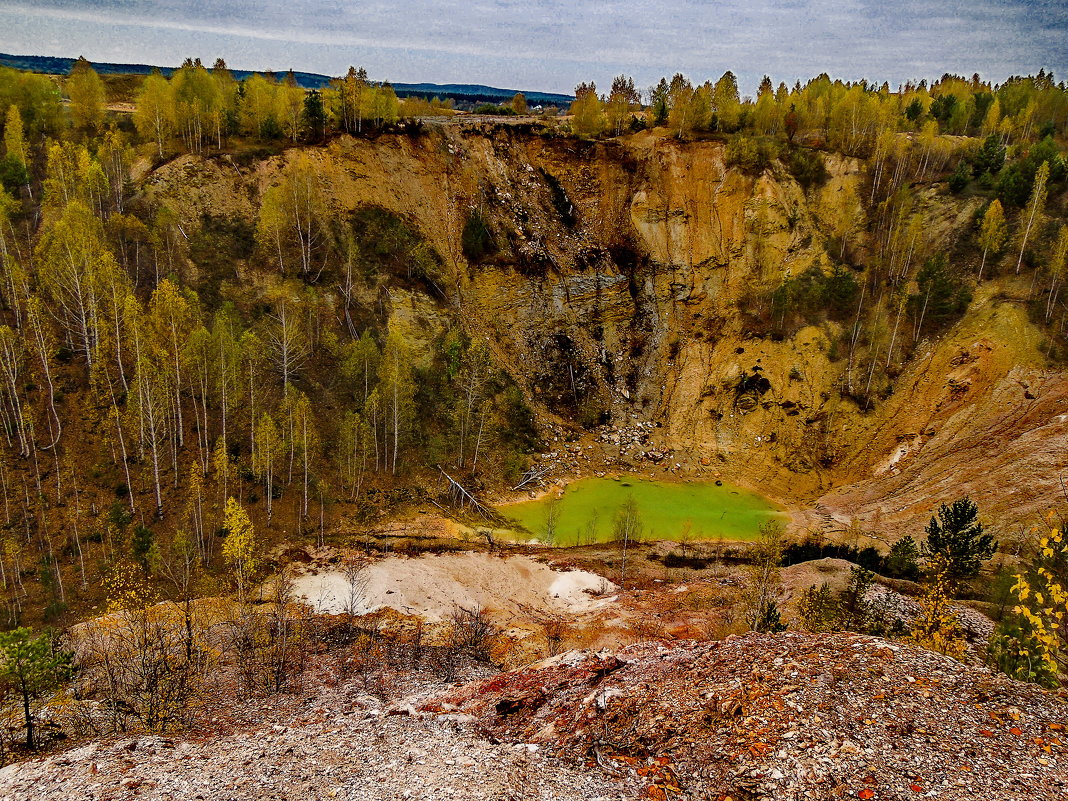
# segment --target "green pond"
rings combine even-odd
[[[744,489],[726,484],[718,486],[713,482],[665,482],[622,476],[618,480],[611,478],[587,478],[568,484],[561,498],[556,502],[553,544],[565,546],[612,540],[615,520],[623,504],[632,498],[637,506],[641,523],[641,540],[674,540],[722,538],[740,540],[755,538],[764,522],[783,517],[782,510],[763,497]],[[517,522],[538,540],[546,541],[550,510],[559,493],[554,489],[543,498],[499,506],[498,511]],[[516,538],[524,538],[530,535],[516,531]]]

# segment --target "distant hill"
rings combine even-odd
[[[446,98],[469,103],[499,103],[510,100],[518,90],[497,88],[474,84],[392,83],[393,87],[399,97],[421,96]],[[17,69],[52,74],[67,75],[77,59],[72,58],[24,55],[13,55],[0,53],[0,65]],[[168,76],[177,68],[138,64],[93,62],[94,69],[101,74],[132,74],[147,75],[155,68]],[[568,95],[531,91],[523,91],[528,103],[558,105],[570,103],[574,98]],[[303,72],[294,72],[296,80],[300,86],[310,89],[322,88],[328,85],[332,76]],[[251,76],[255,72],[244,70],[230,70],[236,79],[241,80]]]

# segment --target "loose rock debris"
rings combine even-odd
[[[452,686],[410,674],[396,676],[389,701],[366,694],[356,680],[336,684],[258,713],[260,723],[195,735],[112,739],[0,770],[0,800],[68,801],[305,799],[471,801],[667,799],[754,801],[761,799],[969,799],[1051,801],[1068,795],[1067,698],[903,643],[850,634],[787,634],[748,634],[716,642],[646,642],[611,652],[573,651],[515,670]]]
[[[195,738],[147,736],[99,742],[41,760],[12,765],[0,770],[0,798],[4,801],[128,801],[132,799],[227,801],[402,801],[408,798],[423,801],[590,801],[617,801],[637,795],[634,781],[564,764],[537,745],[493,743],[477,735],[464,715],[424,715],[408,701],[382,702],[349,686],[322,693],[283,718],[246,731]]]
[[[779,635],[749,634],[720,642],[634,645],[614,654],[573,652],[461,688],[423,707],[453,709],[475,716],[489,734],[509,741],[538,743],[564,757],[637,775],[646,781],[645,797],[725,800],[854,798],[869,799],[1061,799],[1068,793],[1068,756],[1065,751],[1068,710],[1064,697],[912,646],[858,635],[788,633]]]

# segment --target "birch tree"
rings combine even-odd
[[[983,250],[981,264],[977,279],[981,281],[988,253],[998,254],[1003,246],[1007,237],[1007,228],[1002,205],[998,199],[994,199],[988,207],[982,219],[979,237],[979,243]]]
[[[27,420],[23,409],[20,391],[20,379],[25,363],[25,345],[22,337],[6,325],[0,325],[0,402],[0,416],[3,420],[6,437],[9,445],[16,444],[18,453],[24,457],[30,455],[30,439],[27,429]]]
[[[170,410],[170,389],[164,376],[147,357],[142,357],[137,365],[136,377],[132,388],[130,408],[141,434],[141,448],[143,452],[147,451],[151,461],[152,478],[157,516],[162,514],[163,508],[160,451],[166,444],[168,433],[168,417]]]
[[[285,444],[277,425],[271,415],[263,412],[256,426],[256,448],[253,460],[253,471],[264,481],[268,526],[271,522],[273,517],[273,496],[275,484],[275,476],[279,459],[284,450]]]
[[[63,428],[55,403],[56,389],[53,378],[52,361],[55,345],[51,329],[44,322],[41,300],[32,296],[27,303],[27,325],[25,331],[27,338],[40,366],[45,383],[49,413],[48,419],[51,442],[44,448],[49,449],[58,444]]]
[[[222,548],[223,559],[233,572],[238,591],[239,602],[245,601],[248,584],[258,565],[258,547],[254,528],[247,511],[231,496],[226,502],[223,527],[228,532]]]
[[[490,377],[491,365],[488,347],[481,339],[475,338],[465,353],[463,366],[458,376],[458,386],[460,397],[457,413],[458,418],[458,444],[457,467],[462,468],[466,466],[468,456],[477,460],[477,447],[485,422],[485,398],[487,385]]]
[[[1033,231],[1041,226],[1047,195],[1047,183],[1049,175],[1049,163],[1044,161],[1037,172],[1029,201],[1021,216],[1020,250],[1015,272],[1019,274],[1028,242]]]
[[[50,309],[74,349],[82,354],[91,372],[96,359],[99,334],[102,275],[118,269],[113,256],[103,243],[100,222],[82,202],[75,200],[67,204],[60,219],[43,236],[38,247],[39,279],[42,287],[52,302]]]
[[[9,107],[5,118],[4,131],[4,141],[6,158],[22,171],[25,181],[23,186],[31,200],[33,196],[30,180],[28,151],[25,138],[23,120],[18,105],[13,102]]]
[[[414,403],[415,387],[411,371],[410,355],[407,343],[396,328],[391,328],[383,352],[379,374],[379,382],[384,410],[384,452],[389,469],[395,475],[397,471],[398,459],[402,444],[407,438],[415,412]]]
[[[303,316],[298,305],[284,296],[279,296],[262,329],[262,338],[266,348],[266,352],[281,380],[283,387],[287,387],[305,363],[310,353],[310,348]]]
[[[173,134],[175,127],[175,101],[172,85],[156,69],[145,80],[137,97],[136,109],[134,113],[134,123],[141,138],[156,143],[157,155],[161,160],[164,156],[164,146]]]
[[[149,304],[147,319],[150,326],[153,355],[158,368],[170,386],[176,421],[176,435],[179,446],[184,446],[184,428],[181,397],[184,363],[183,350],[191,332],[197,323],[195,306],[170,279],[163,279],[152,294]]]
[[[70,113],[75,128],[90,133],[94,133],[102,129],[104,120],[104,110],[105,94],[102,79],[85,58],[79,58],[72,68],[66,84],[66,89],[70,102]]]
[[[263,252],[272,254],[283,277],[289,272],[297,272],[307,279],[315,280],[322,273],[329,250],[328,214],[321,167],[308,155],[300,154],[284,169],[279,182],[265,192],[258,219],[256,238]]]
[[[349,410],[343,419],[339,433],[339,454],[338,463],[341,475],[341,486],[350,488],[350,497],[354,500],[359,499],[368,461],[372,453],[371,430],[367,420],[358,412]]]
[[[238,334],[238,323],[231,310],[225,308],[216,312],[212,322],[211,345],[215,355],[214,364],[215,389],[218,399],[222,439],[226,439],[228,435],[228,423],[235,400],[238,396],[241,383],[242,350]]]
[[[1068,224],[1061,223],[1056,241],[1050,255],[1047,270],[1050,276],[1050,286],[1044,315],[1045,323],[1049,323],[1051,319],[1068,264]]]

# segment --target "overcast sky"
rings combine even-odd
[[[232,68],[343,73],[350,64],[365,66],[372,78],[401,82],[482,83],[500,87],[570,92],[578,81],[591,79],[606,90],[614,74],[627,73],[643,88],[679,70],[698,82],[734,69],[743,93],[754,93],[762,73],[791,84],[826,71],[834,77],[898,84],[907,79],[936,78],[948,71],[999,81],[1010,75],[1052,70],[1060,81],[1068,76],[1068,0],[783,0],[395,0],[69,0],[0,0],[0,51],[24,55],[85,56],[92,61],[134,62],[173,66],[189,55],[210,64],[221,55]]]

